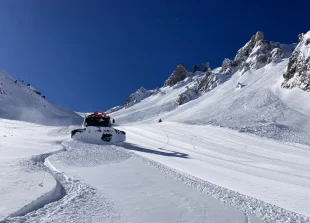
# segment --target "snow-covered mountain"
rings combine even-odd
[[[289,62],[284,75],[285,80],[282,84],[283,87],[290,88],[298,87],[301,89],[309,92],[310,90],[310,32],[307,32],[309,33],[299,35],[299,44],[298,44],[289,60]]]
[[[300,44],[283,44],[265,40],[263,32],[257,32],[237,53],[233,60],[224,59],[222,66],[214,69],[208,69],[204,72],[198,71],[194,73],[188,72],[183,66],[180,72],[173,72],[162,88],[158,88],[161,94],[150,94],[138,103],[132,106],[116,111],[112,114],[119,123],[141,122],[148,123],[156,123],[160,117],[165,121],[172,121],[203,125],[209,124],[231,128],[243,132],[248,132],[263,136],[292,142],[296,142],[310,145],[310,107],[307,99],[310,93],[297,89],[291,90],[283,87],[298,86],[305,91],[309,86],[309,73],[310,69],[308,52],[310,44],[308,46],[310,32],[301,36]],[[298,67],[298,73],[294,71],[293,67]],[[287,81],[289,76],[295,80]]]
[[[110,109],[111,116],[117,120],[118,129],[126,132],[126,141],[119,145],[87,143],[70,139],[70,133],[76,126],[49,126],[7,119],[22,120],[52,125],[79,123],[86,113],[74,113],[46,101],[34,86],[24,86],[4,72],[0,73],[0,209],[0,222],[201,222],[310,222],[309,202],[310,198],[310,110],[308,85],[309,75],[308,33],[300,36],[300,43],[287,45],[265,40],[263,32],[258,32],[237,53],[234,59],[224,59],[221,67],[211,69],[207,62],[190,72],[180,63],[160,89],[148,90],[142,87],[128,97],[125,104]],[[157,123],[160,118],[163,122]]]
[[[125,104],[121,106],[117,106],[112,108],[108,110],[107,109],[107,113],[112,113],[118,111],[122,109],[125,109],[134,105],[140,102],[144,99],[152,95],[157,95],[155,94],[159,93],[159,88],[152,90],[146,90],[142,85],[137,91],[133,93],[126,99]]]
[[[64,125],[79,124],[82,122],[82,118],[75,113],[64,108],[60,106],[50,102],[43,97],[40,92],[30,85],[29,86],[25,86],[20,82],[12,78],[10,75],[3,71],[0,71],[0,118],[11,119],[31,122],[40,124],[51,125]]]

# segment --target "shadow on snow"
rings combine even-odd
[[[128,150],[141,152],[148,153],[165,156],[168,156],[182,158],[189,158],[188,154],[178,152],[167,150],[164,151],[168,151],[168,152],[153,150],[145,148],[140,147],[134,144],[123,142],[122,145],[123,148]],[[157,149],[163,150],[165,150],[161,148],[159,148]]]

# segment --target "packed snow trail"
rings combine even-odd
[[[118,127],[127,132],[127,139],[124,147],[140,155],[165,165],[169,167],[219,186],[239,193],[281,207],[280,209],[270,206],[270,216],[279,214],[282,215],[295,215],[291,212],[297,212],[297,218],[310,220],[302,215],[310,216],[308,205],[310,201],[310,150],[308,146],[283,143],[268,139],[252,135],[237,132],[227,129],[209,126],[193,126],[184,124],[170,123],[162,123],[150,125],[130,125]],[[259,216],[264,215],[264,207],[260,207],[261,210],[252,210]],[[287,210],[281,210],[282,207]]]
[[[211,197],[198,191],[196,188],[191,188],[183,182],[179,182],[163,174],[147,162],[143,158],[132,153],[119,146],[111,145],[94,145],[81,142],[71,141],[67,141],[68,150],[64,153],[60,153],[50,158],[50,160],[56,168],[63,170],[66,174],[73,175],[78,179],[81,179],[93,187],[100,193],[105,194],[114,204],[115,209],[120,212],[124,222],[231,222],[260,222],[258,218],[250,214],[245,214],[243,210],[238,210]],[[171,171],[162,165],[161,170]]]

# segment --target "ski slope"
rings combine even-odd
[[[0,131],[5,134],[0,142],[1,159],[0,164],[1,181],[0,186],[0,222],[7,222],[207,222],[261,222],[259,218],[252,214],[242,207],[234,207],[229,204],[225,204],[211,196],[175,179],[162,171],[174,171],[165,166],[161,166],[160,170],[142,157],[128,150],[121,145],[105,145],[87,144],[69,139],[70,127],[50,127],[24,122],[0,119]],[[184,179],[188,178],[184,174]]]
[[[310,177],[310,152],[309,147],[297,144],[293,144],[283,143],[253,135],[248,135],[223,128],[210,126],[195,126],[177,123],[163,123],[165,122],[151,125],[146,124],[122,126],[120,129],[127,132],[127,139],[123,146],[124,147],[141,155],[161,163],[169,167],[206,181],[214,185],[229,189],[251,197],[303,215],[310,216],[308,205],[310,198]],[[235,201],[233,199],[226,202],[230,203]],[[218,194],[212,194],[215,196],[221,196]]]
[[[0,186],[0,215],[4,222],[310,222],[310,214],[307,207],[310,199],[309,180],[309,151],[306,146],[283,143],[214,126],[196,126],[171,122],[154,124],[126,125],[117,127],[127,132],[127,142],[117,145],[103,145],[89,144],[69,139],[70,127],[51,127],[24,122],[0,119],[1,132],[6,134],[0,142],[0,150],[3,155],[0,160],[0,173],[2,174]]]
[[[257,211],[256,199],[305,216],[310,216],[307,205],[310,201],[309,184],[310,109],[308,101],[309,93],[296,88],[291,90],[280,88],[283,81],[283,74],[287,66],[292,46],[283,46],[284,57],[280,63],[271,63],[257,70],[251,69],[243,73],[239,71],[235,73],[226,81],[198,98],[180,106],[176,102],[177,96],[193,85],[196,80],[188,78],[172,87],[161,88],[160,93],[149,97],[129,108],[120,110],[111,114],[116,119],[120,129],[127,132],[127,140],[123,147],[175,169],[211,183],[211,188],[219,186],[239,193],[254,198],[252,208]],[[226,196],[211,190],[210,194],[217,197]],[[263,212],[255,214],[261,216],[267,210],[263,208]],[[157,124],[159,119],[163,119],[163,123]],[[283,211],[274,209],[275,214]],[[242,86],[238,87],[239,82]]]

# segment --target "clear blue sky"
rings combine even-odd
[[[153,0],[147,1],[141,0],[97,0],[0,0],[0,68],[6,71],[14,77],[25,80],[25,83],[30,83],[44,94],[49,100],[75,111],[82,111],[105,110],[117,105],[123,104],[127,96],[142,86],[149,89],[161,86],[173,70],[177,63],[183,63],[190,69],[196,64],[209,61],[212,68],[220,65],[224,57],[233,58],[237,50],[244,45],[257,30],[264,31],[266,39],[287,43],[297,42],[297,34],[310,30],[309,15],[310,1],[282,1],[278,0],[242,1],[221,1],[191,0],[187,1]]]

